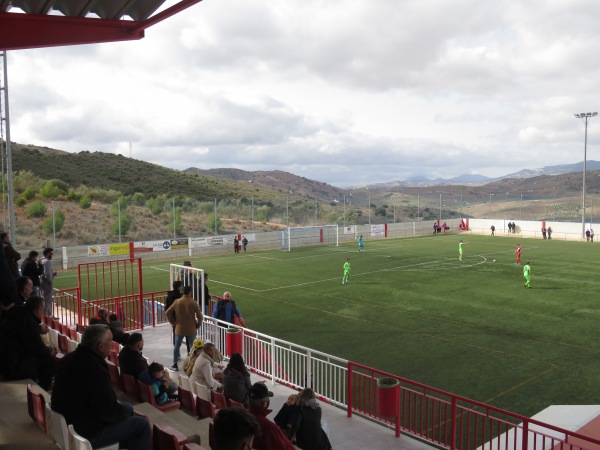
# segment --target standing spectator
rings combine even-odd
[[[197,302],[191,297],[192,291],[192,286],[185,286],[183,289],[183,296],[175,301],[166,312],[166,316],[169,322],[175,326],[175,337],[172,369],[177,371],[178,367],[177,363],[180,358],[180,347],[185,336],[188,353],[190,351],[198,329],[204,319]]]
[[[591,227],[590,230],[590,242],[594,242],[594,231]]]
[[[490,228],[491,230],[491,236],[495,236],[495,226],[493,225],[492,224]]]
[[[436,235],[438,231],[438,226],[436,222],[434,222],[433,225],[433,235]]]
[[[514,221],[512,223],[512,233],[515,234],[516,232],[516,225]]]
[[[589,229],[585,232],[587,242],[590,242],[590,239],[591,233]]]
[[[358,239],[359,251],[359,252],[363,250],[364,246],[363,235],[360,235]]]
[[[182,297],[182,293],[183,281],[174,281],[172,285],[173,290],[169,291],[166,298],[165,303],[165,311],[170,308],[175,301],[176,300]],[[175,326],[172,326],[173,338],[173,343],[175,339]]]
[[[205,343],[202,353],[197,358],[194,364],[190,380],[192,383],[196,382],[212,390],[222,388],[222,384],[215,379],[213,375],[213,369],[218,366],[215,362],[216,348],[213,343]]]
[[[260,426],[262,432],[260,436],[256,437],[252,448],[260,450],[295,450],[294,446],[279,427],[266,417],[273,411],[269,407],[270,403],[270,399],[274,394],[268,389],[264,383],[254,383],[250,389],[249,394],[249,412],[255,416]]]
[[[192,265],[191,261],[184,261],[183,265],[186,266],[180,270],[180,279],[182,282],[184,287],[187,286],[192,286],[192,298],[197,299],[200,297],[200,282],[197,277]]]
[[[252,384],[250,380],[250,374],[246,367],[242,356],[238,353],[233,353],[227,366],[223,372],[223,392],[226,397],[231,399],[248,407],[249,396],[248,395]]]
[[[299,395],[300,413],[300,421],[296,435],[297,441],[297,445],[300,449],[307,450],[329,450],[332,448],[328,437],[322,428],[321,423],[322,412],[312,389],[306,388],[301,391]]]
[[[5,255],[4,246],[0,245],[0,312],[2,312],[2,318],[4,317],[5,311],[13,307],[18,298],[17,287],[15,280],[8,266]]]
[[[542,234],[544,241],[546,238],[546,229],[543,225],[541,229]]]
[[[203,314],[208,315],[209,306],[211,301],[211,296],[207,283],[209,277],[208,276],[207,272],[204,272],[204,303],[205,301],[204,307]],[[199,297],[199,303],[201,303],[201,299]]]
[[[254,438],[260,434],[260,425],[253,415],[243,408],[235,407],[218,410],[214,420],[215,450],[236,450],[257,448],[253,446]]]
[[[20,276],[18,262],[21,258],[20,252],[18,252],[11,246],[9,234],[3,231],[0,235],[0,239],[2,242],[4,249],[6,258],[9,268],[15,279]]]
[[[219,300],[214,306],[212,316],[214,318],[225,321],[232,324],[235,324],[235,316],[241,319],[242,315],[236,305],[235,301],[231,299],[231,292],[224,292],[223,298]]]
[[[21,267],[21,271],[22,275],[30,278],[33,284],[33,289],[31,295],[42,296],[40,285],[40,277],[43,273],[44,269],[43,266],[39,260],[39,253],[32,249],[29,253],[28,257],[23,260]]]
[[[242,242],[243,251],[246,252],[248,243],[248,239],[244,236],[243,235]]]
[[[236,235],[233,240],[234,248],[234,253],[239,253],[239,241]]]
[[[41,327],[41,320],[44,309],[44,299],[38,296],[28,298],[24,306],[14,307],[10,310],[12,314],[9,320],[4,320],[0,325],[0,370],[3,375],[10,380],[17,380],[30,378],[36,380],[42,389],[47,390],[51,388],[52,377],[54,373],[54,358],[56,351],[51,347],[45,345],[40,335]]]
[[[45,315],[49,317],[53,317],[53,279],[57,276],[57,272],[53,271],[51,261],[53,257],[53,248],[47,248],[43,249],[43,254],[44,258],[42,260],[43,272],[41,276],[41,287],[45,301]]]
[[[105,360],[109,355],[112,348],[112,335],[108,326],[99,324],[89,326],[84,331],[80,345],[73,351],[61,359],[58,365],[51,397],[52,409],[64,416],[67,424],[72,424],[76,432],[89,440],[94,449],[114,444],[118,442],[121,448],[132,450],[146,450],[151,448],[149,423],[146,418],[134,416],[132,404],[118,402],[111,382],[107,364]]]
[[[14,306],[24,306],[28,298],[32,296],[33,284],[31,279],[27,276],[23,276],[18,278],[16,283],[18,292],[18,300]]]
[[[547,231],[548,239],[549,240],[551,240],[552,231],[553,231],[551,227],[548,227]]]

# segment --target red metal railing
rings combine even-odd
[[[459,396],[356,363],[348,362],[348,418],[355,412],[395,428],[396,436],[400,436],[400,431],[451,450],[474,450],[480,448],[484,450],[546,450],[554,448],[561,450],[588,450],[600,445],[600,440],[589,437],[479,402]],[[397,417],[380,417],[377,380],[383,377],[397,379],[400,384],[400,398]]]

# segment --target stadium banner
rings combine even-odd
[[[128,255],[130,254],[130,243],[118,243],[114,244],[106,244],[100,245],[88,246],[88,256],[92,257],[105,256]]]
[[[371,225],[371,236],[385,236],[386,234],[386,225],[384,224],[378,224],[376,225]]]
[[[171,250],[172,248],[187,248],[187,240],[186,238],[186,244],[182,247],[173,247],[173,243],[174,241],[176,246],[179,240],[174,240],[147,241],[135,242],[134,245],[134,252],[149,252],[164,251]]]
[[[347,235],[352,235],[356,233],[356,226],[346,226],[344,229],[344,234]]]
[[[190,241],[189,248],[197,248],[208,247],[222,245],[226,244],[233,243],[233,237],[226,237],[218,236],[220,237],[208,238],[190,238],[189,243]]]

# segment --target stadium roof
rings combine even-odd
[[[180,0],[171,6],[156,13],[167,0],[0,0],[0,51],[5,50],[28,49],[34,48],[110,42],[140,39],[144,37],[144,30],[153,25],[186,9],[203,0]]]

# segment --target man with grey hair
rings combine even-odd
[[[76,432],[89,440],[94,449],[118,443],[120,447],[132,450],[145,450],[150,448],[150,426],[145,418],[134,416],[132,404],[118,402],[112,386],[105,358],[109,355],[112,347],[112,333],[107,325],[98,324],[89,326],[84,332],[81,343],[76,350],[63,357],[58,364],[51,399],[51,408],[65,417],[67,423],[73,425]]]

